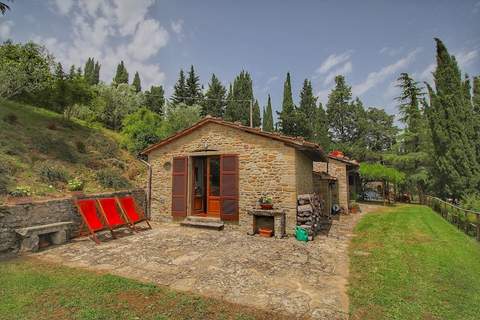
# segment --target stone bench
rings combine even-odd
[[[38,251],[39,247],[39,236],[44,235],[49,235],[50,240],[52,244],[62,244],[66,242],[67,238],[67,229],[74,223],[70,221],[68,222],[61,222],[43,225],[39,225],[30,227],[15,229],[16,233],[22,237],[22,242],[20,252],[33,251],[33,252]]]

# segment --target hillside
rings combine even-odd
[[[60,115],[46,110],[4,100],[0,100],[0,203],[10,197],[30,194],[34,198],[48,197],[65,195],[76,189],[82,189],[78,186],[83,183],[83,188],[86,193],[119,189],[123,189],[135,186],[142,186],[146,170],[145,166],[130,154],[119,147],[119,134],[96,125],[90,125],[78,120],[66,120]]]

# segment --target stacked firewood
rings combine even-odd
[[[298,196],[297,201],[297,225],[306,230],[308,233],[309,240],[313,240],[313,239],[317,233],[321,228],[321,223],[324,217],[325,213],[324,202],[318,194],[304,194]]]

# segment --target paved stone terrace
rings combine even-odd
[[[86,238],[64,245],[55,247],[32,255],[46,261],[60,263],[68,266],[85,268],[97,271],[104,271],[118,275],[168,286],[175,289],[223,299],[231,302],[284,313],[287,312],[299,318],[328,319],[348,319],[348,301],[346,289],[348,273],[348,259],[347,250],[353,227],[362,214],[343,216],[339,221],[334,221],[328,236],[320,235],[312,242],[305,243],[297,241],[292,237],[285,239],[263,238],[256,236],[250,236],[235,230],[214,231],[181,227],[175,224],[154,224],[152,229],[96,245]]]

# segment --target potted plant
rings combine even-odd
[[[355,201],[351,201],[349,205],[349,212],[355,214],[355,213],[359,213],[360,212],[360,208],[359,204]]]
[[[273,209],[273,199],[269,196],[262,196],[259,200],[260,207],[265,210],[269,210]]]
[[[67,187],[68,189],[74,196],[79,195],[83,195],[84,182],[78,178],[77,179],[76,177],[71,180],[68,181]]]

